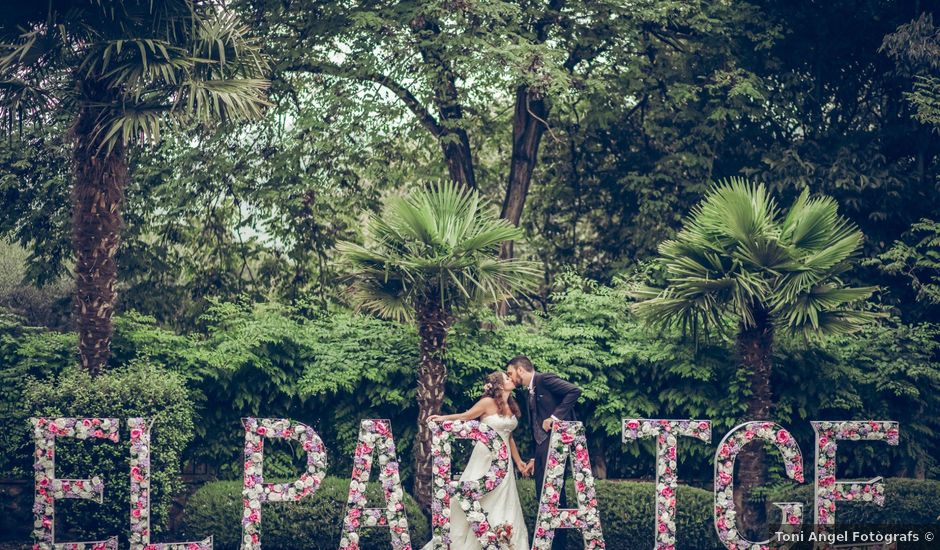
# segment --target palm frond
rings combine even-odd
[[[768,313],[772,320],[792,332],[809,331],[824,332],[850,329],[853,322],[864,322],[871,317],[867,314],[853,314],[849,306],[866,299],[874,288],[845,288],[838,276],[849,267],[862,242],[862,233],[845,218],[838,215],[836,202],[828,197],[811,198],[805,190],[781,219],[775,202],[764,185],[755,185],[739,178],[718,182],[692,211],[688,220],[673,240],[663,241],[659,247],[659,262],[666,274],[667,286],[660,290],[648,288],[637,290],[633,296],[642,301],[634,306],[638,313],[653,323],[676,324],[696,330],[696,323],[722,324],[718,321],[727,316],[746,326],[755,326]]]
[[[497,256],[501,242],[521,236],[518,229],[499,219],[489,210],[475,191],[444,183],[419,190],[406,197],[393,197],[387,200],[381,215],[369,218],[366,245],[339,243],[340,254],[356,279],[354,298],[363,308],[383,316],[401,318],[399,305],[406,304],[414,311],[430,300],[446,312],[473,304],[483,304],[512,298],[516,294],[534,289],[539,273],[535,263],[520,259],[501,259]],[[391,281],[398,287],[394,296],[387,289]]]
[[[216,3],[193,2],[186,0],[163,0],[159,2],[82,2],[50,5],[48,13],[33,10],[15,42],[0,47],[0,80],[5,84],[0,92],[0,108],[4,114],[28,112],[34,104],[37,111],[63,107],[94,116],[98,125],[83,133],[97,140],[98,151],[112,151],[117,144],[158,140],[165,125],[194,121],[206,123],[237,121],[259,117],[268,104],[265,97],[269,82],[263,78],[267,68],[260,43],[234,12]],[[35,90],[50,89],[52,83],[60,96],[42,105]]]

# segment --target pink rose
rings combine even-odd
[[[783,444],[787,443],[790,439],[789,433],[784,429],[779,429],[776,435],[777,442]]]
[[[632,419],[633,420],[628,420],[626,424],[628,428],[632,430],[636,430],[638,429],[640,424],[638,420]]]
[[[721,484],[721,485],[725,486],[731,483],[732,481],[732,476],[729,474],[725,472],[720,472],[719,475],[719,480]]]

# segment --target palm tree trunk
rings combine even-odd
[[[98,141],[93,135],[97,112],[86,108],[79,116],[73,130],[74,139],[72,200],[73,204],[73,241],[76,262],[75,267],[76,301],[79,338],[79,353],[82,367],[93,374],[101,373],[109,360],[112,331],[112,317],[116,296],[117,267],[115,258],[120,242],[120,230],[122,226],[121,208],[124,190],[128,180],[128,169],[123,146],[118,143],[109,153],[105,150],[98,151]]]
[[[770,420],[772,402],[771,381],[773,342],[773,326],[766,311],[761,308],[755,308],[755,326],[749,327],[741,326],[738,336],[738,345],[743,366],[749,374],[751,396],[748,403],[747,420]],[[745,500],[745,493],[763,485],[766,479],[765,453],[762,445],[752,445],[739,455],[739,482],[734,494],[735,507],[741,512],[741,527],[746,536],[752,540],[764,540],[767,536],[760,536],[766,522],[766,510],[764,504],[754,505]]]
[[[418,324],[420,343],[420,362],[417,375],[417,398],[419,410],[418,423],[418,436],[414,451],[415,473],[414,494],[421,507],[427,511],[430,507],[432,486],[431,433],[426,423],[428,416],[440,413],[444,397],[446,378],[446,367],[443,359],[446,348],[446,339],[449,326],[448,315],[435,303],[426,305],[418,310]]]

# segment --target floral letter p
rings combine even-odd
[[[249,417],[242,420],[245,430],[245,456],[243,498],[242,541],[241,549],[246,550],[257,550],[261,549],[260,538],[261,504],[265,502],[285,502],[296,501],[315,492],[325,476],[326,468],[326,453],[321,439],[311,427],[300,423],[293,423],[288,419],[258,419]],[[307,469],[296,482],[283,484],[263,483],[263,443],[265,437],[291,439],[300,443],[307,454]]]

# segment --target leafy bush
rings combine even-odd
[[[0,315],[0,384],[4,388],[0,395],[0,447],[3,451],[0,455],[0,477],[21,478],[32,476],[32,443],[31,429],[27,420],[29,415],[23,406],[23,393],[29,380],[56,377],[67,365],[77,363],[77,340],[74,334],[48,332],[38,328],[24,326],[20,318],[9,315]]]
[[[129,518],[129,451],[126,418],[138,416],[152,418],[151,441],[152,530],[156,538],[164,532],[172,499],[183,488],[178,476],[182,452],[192,437],[193,409],[182,379],[177,375],[141,362],[133,362],[124,368],[112,370],[93,378],[83,371],[68,369],[55,379],[27,381],[23,397],[20,421],[25,422],[28,416],[116,417],[122,422],[119,443],[92,440],[56,439],[56,476],[60,478],[90,478],[96,475],[102,478],[105,488],[103,505],[83,500],[63,500],[56,503],[57,531],[62,540],[99,540],[103,537],[116,534],[126,540]],[[13,538],[29,540],[31,522],[22,526],[23,531]]]
[[[315,494],[295,503],[272,503],[263,505],[261,541],[265,548],[317,550],[334,550],[339,543],[348,494],[349,480],[327,476]],[[242,500],[242,483],[233,481],[207,483],[190,497],[185,507],[179,540],[200,540],[209,535],[213,536],[214,548],[221,550],[238,550],[241,540]],[[406,493],[405,504],[412,541],[417,548],[431,537],[429,524],[414,500]],[[386,550],[391,543],[388,529],[362,528],[360,543],[363,550]],[[370,507],[382,507],[381,487],[376,483],[370,483],[367,493]]]

